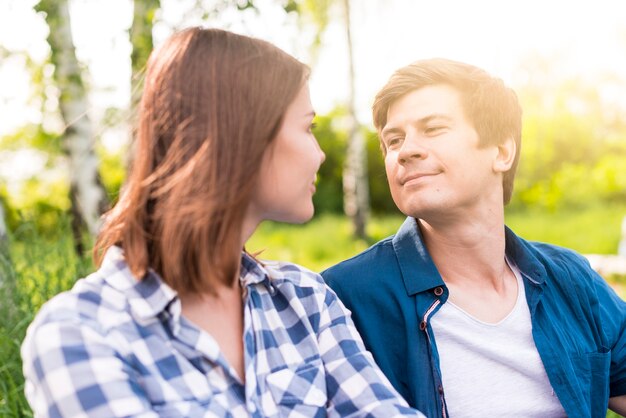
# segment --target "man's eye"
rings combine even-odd
[[[430,126],[432,127],[428,127],[423,131],[427,134],[436,134],[441,132],[447,127],[443,126]]]
[[[392,148],[400,143],[402,139],[401,137],[392,137],[394,138],[390,138],[387,142],[387,146],[388,148]]]

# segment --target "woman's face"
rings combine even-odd
[[[264,220],[269,220],[293,223],[301,223],[307,221],[313,216],[314,210],[312,199],[315,189],[316,174],[325,157],[311,130],[314,113],[309,94],[308,84],[305,83],[296,97],[286,110],[281,127],[276,137],[264,155],[257,186],[249,206],[247,216],[255,225]]]

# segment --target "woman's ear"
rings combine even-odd
[[[495,159],[494,158],[493,168],[495,172],[505,172],[509,170],[512,166],[516,156],[517,148],[515,140],[511,136],[497,146],[497,155]]]

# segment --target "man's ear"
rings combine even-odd
[[[512,166],[516,156],[517,148],[515,140],[511,136],[497,146],[497,155],[495,159],[493,164],[493,168],[495,172],[505,172],[509,170]]]

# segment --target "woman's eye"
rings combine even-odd
[[[310,124],[308,128],[308,132],[311,133],[312,133],[313,129],[314,131],[317,126],[317,123],[314,122]]]

